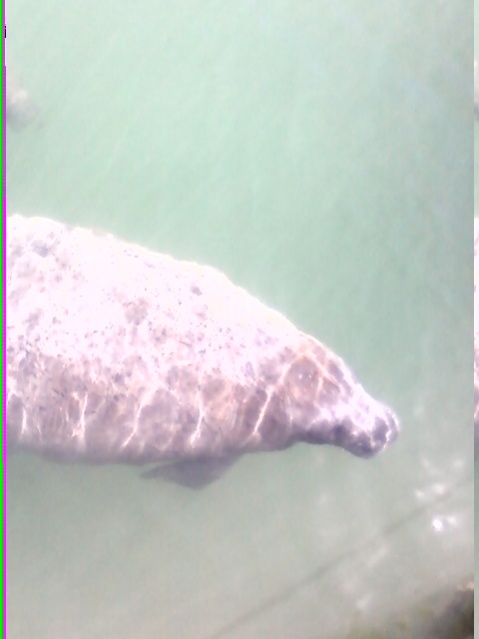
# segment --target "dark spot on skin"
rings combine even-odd
[[[190,290],[193,294],[197,295],[201,295],[202,294],[200,288],[196,285],[195,284],[191,286]]]
[[[168,338],[168,334],[166,328],[155,328],[150,322],[149,327],[149,333],[154,342],[158,344],[165,342]]]
[[[248,378],[253,379],[254,377],[254,371],[251,363],[249,362],[248,361],[245,367],[245,374]]]
[[[26,320],[26,324],[31,325],[29,326],[34,325],[38,322],[42,315],[42,311],[38,310],[36,311],[31,313]]]
[[[42,257],[46,257],[47,256],[49,252],[49,248],[45,243],[38,241],[32,243],[32,248],[34,252],[35,252]]]
[[[126,306],[125,311],[125,315],[128,322],[138,326],[147,316],[148,312],[148,305],[145,300],[140,300],[137,302],[131,303]]]

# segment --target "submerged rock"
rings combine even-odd
[[[177,260],[104,235],[41,218],[27,218],[17,215],[7,218],[7,428],[9,445],[60,460],[139,464],[171,462],[152,473],[194,487],[215,479],[242,453],[284,449],[297,442],[336,445],[364,458],[379,452],[396,438],[399,424],[391,410],[367,394],[343,360],[318,341],[300,331],[283,316],[265,306],[213,268]]]
[[[473,639],[474,629],[474,583],[471,581],[455,590],[452,595],[448,597],[441,607],[435,611],[435,618],[425,635],[425,639]]]

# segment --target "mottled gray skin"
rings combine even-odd
[[[396,436],[399,428],[393,412],[367,394],[342,359],[312,337],[301,332],[280,314],[269,309],[213,268],[176,260],[115,239],[43,218],[27,218],[16,215],[7,219],[7,426],[9,447],[17,447],[61,460],[142,464],[179,460],[185,469],[185,460],[233,460],[242,453],[283,449],[297,442],[336,445],[364,458],[383,450]]]
[[[9,67],[6,73],[6,115],[7,123],[15,130],[21,130],[30,124],[38,116],[38,109],[16,73]]]

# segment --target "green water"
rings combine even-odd
[[[438,602],[473,574],[472,335],[472,233],[473,187],[472,95],[473,7],[463,3],[388,2],[237,1],[171,2],[120,0],[114,3],[11,0],[7,8],[7,63],[18,70],[41,110],[40,121],[20,133],[7,133],[7,199],[9,211],[43,215],[85,226],[103,228],[157,250],[211,264],[343,355],[369,390],[395,407],[403,425],[400,439],[384,455],[366,462],[338,450],[299,446],[287,452],[246,458],[220,481],[199,493],[139,479],[136,469],[66,467],[27,457],[11,457],[8,468],[8,637],[191,639],[329,639],[422,637]]]

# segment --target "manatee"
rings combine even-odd
[[[145,474],[197,488],[218,478],[237,458],[246,453],[283,450],[298,442],[335,445],[365,459],[385,449],[398,435],[398,420],[387,406],[369,396],[341,357],[234,284],[216,269],[162,255],[103,234],[40,217],[7,217],[7,420],[8,451],[25,450],[59,461],[151,465]]]
[[[39,111],[37,106],[24,86],[16,72],[9,67],[6,72],[6,119],[9,126],[16,130],[20,130],[24,128],[34,121],[37,116]]]

